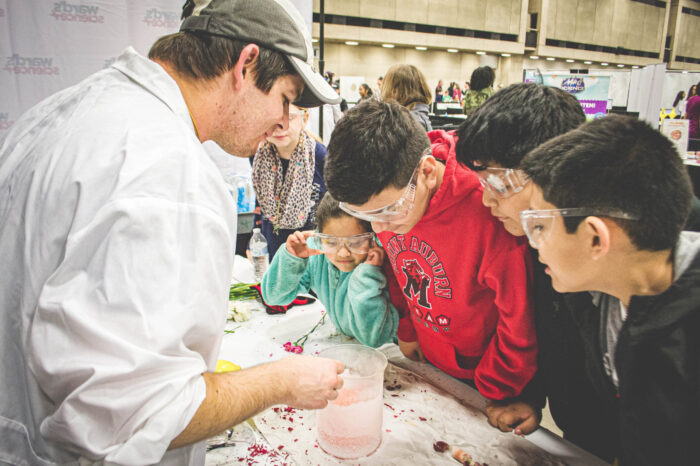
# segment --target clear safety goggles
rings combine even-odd
[[[412,176],[402,196],[396,201],[383,207],[377,209],[366,211],[358,211],[353,209],[343,202],[339,202],[339,207],[345,212],[354,217],[371,222],[395,222],[406,217],[414,205],[417,186],[417,181],[421,165],[424,159],[431,156],[430,147],[424,151],[420,160],[412,175]]]
[[[613,208],[595,207],[582,207],[580,208],[548,209],[546,210],[525,210],[520,213],[521,221],[524,230],[532,247],[537,249],[550,237],[557,216],[566,217],[585,217],[595,215],[630,220],[638,220],[638,217]]]
[[[475,171],[482,186],[498,197],[503,198],[507,198],[517,193],[521,192],[530,180],[521,170],[509,168],[487,168],[481,171]]]
[[[312,238],[314,247],[318,247],[324,254],[335,254],[344,247],[354,254],[367,254],[371,248],[374,237],[374,233],[370,232],[362,234],[344,237],[328,235],[316,232]]]

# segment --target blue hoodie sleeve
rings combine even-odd
[[[282,246],[279,249],[263,278],[261,286],[263,298],[266,303],[270,305],[288,305],[300,294],[307,293],[311,286],[309,260],[296,257],[287,251],[286,247]]]
[[[351,332],[354,337],[364,344],[373,347],[377,347],[392,341],[396,333],[398,325],[398,314],[396,310],[391,304],[388,293],[386,279],[381,268],[363,263],[354,270],[349,280],[346,297],[342,311],[342,315],[337,316]]]

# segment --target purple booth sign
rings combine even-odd
[[[606,115],[607,111],[607,100],[581,100],[579,101],[588,119],[600,118]]]

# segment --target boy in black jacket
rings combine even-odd
[[[642,121],[621,117],[608,117],[590,122],[575,130],[551,140],[530,153],[522,160],[520,167],[531,182],[530,210],[521,213],[522,226],[558,292],[577,292],[566,296],[582,338],[587,372],[604,408],[612,414],[618,439],[617,454],[621,464],[697,464],[696,443],[700,433],[700,234],[682,231],[688,217],[692,195],[689,178],[679,157],[669,140]]]

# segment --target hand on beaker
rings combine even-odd
[[[281,382],[284,392],[283,403],[299,409],[320,409],[325,407],[329,401],[338,398],[338,391],[343,385],[343,380],[339,375],[344,371],[344,366],[341,362],[330,359],[299,355],[289,357],[279,361]]]

